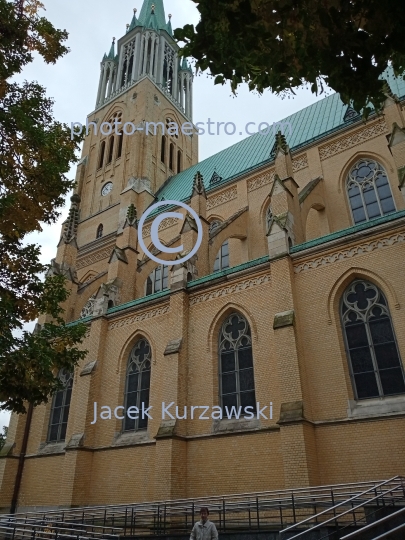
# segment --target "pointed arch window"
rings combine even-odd
[[[387,301],[380,289],[370,282],[362,280],[355,280],[346,290],[343,295],[341,305],[341,318],[346,347],[355,395],[357,399],[362,399],[387,396],[405,393],[405,383],[404,374]]]
[[[364,222],[390,213],[396,210],[388,179],[385,169],[381,164],[373,160],[366,159],[362,159],[353,166],[348,176],[347,183],[347,191],[353,218],[355,224]]]
[[[251,332],[250,327],[246,319],[238,313],[234,313],[228,317],[222,326],[219,338],[219,382],[221,406],[225,417],[229,416],[232,407],[241,408],[250,407],[254,408],[250,412],[256,411],[256,404],[252,347]]]
[[[177,155],[177,173],[180,173],[182,170],[182,154],[181,150],[178,150]]]
[[[104,225],[100,224],[97,229],[96,238],[97,239],[101,238],[103,235],[103,226]]]
[[[73,374],[62,368],[57,376],[63,384],[63,388],[54,394],[52,402],[48,438],[48,442],[61,442],[65,440],[70,406],[73,382]]]
[[[164,163],[165,163],[166,157],[166,137],[167,136],[163,135],[161,141],[161,162]]]
[[[118,134],[118,143],[116,159],[120,158],[122,155],[123,144],[123,140],[124,136],[122,131],[121,130]]]
[[[152,357],[150,343],[145,339],[140,339],[135,345],[131,351],[129,357],[126,376],[125,395],[125,415],[123,431],[135,431],[147,428],[147,415],[142,416],[142,403],[145,410],[149,407],[150,378],[151,374],[151,363]],[[128,409],[131,407],[137,407],[139,414],[133,408],[128,416]]]
[[[111,136],[110,139],[109,143],[109,147],[107,163],[108,164],[112,162],[114,149],[114,136]]]
[[[146,295],[150,295],[164,290],[168,289],[168,285],[169,269],[167,265],[160,265],[148,276],[146,284]]]
[[[173,172],[174,170],[174,144],[172,143],[170,143],[169,152],[169,167]]]
[[[269,205],[266,212],[266,232],[268,232],[273,219],[273,212],[271,206]]]
[[[102,168],[104,163],[105,150],[106,142],[104,141],[102,141],[100,148],[99,161],[98,165],[98,169]]]
[[[214,267],[213,272],[219,272],[227,268],[229,268],[229,242],[227,239],[222,245],[218,253],[214,263]]]

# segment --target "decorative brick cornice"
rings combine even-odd
[[[85,257],[79,259],[76,265],[76,269],[78,270],[97,262],[98,262],[104,259],[108,259],[110,257],[113,247],[112,243],[110,246],[103,249]]]
[[[178,224],[179,220],[175,218],[165,218],[159,225],[159,231],[166,229]],[[143,228],[143,235],[142,233],[143,238],[145,238],[150,237],[152,224],[149,225]]]
[[[307,154],[303,154],[293,159],[292,164],[293,168],[293,172],[296,172],[309,166],[308,161]]]
[[[249,179],[247,183],[249,193],[250,192],[263,186],[269,184],[274,180],[275,174],[275,169],[272,169],[260,175],[250,179]]]
[[[130,325],[155,317],[163,315],[169,312],[171,306],[168,305],[160,307],[154,309],[126,317],[110,323],[108,329],[110,330],[121,327]]]
[[[385,237],[345,249],[340,250],[333,253],[312,259],[296,265],[294,265],[294,272],[299,273],[320,267],[320,266],[324,266],[343,260],[374,251],[381,248],[394,245],[395,244],[405,242],[405,233],[397,233]]]
[[[252,278],[247,279],[236,283],[233,283],[221,288],[218,288],[209,292],[194,296],[190,300],[190,306],[203,302],[221,297],[246,290],[256,286],[261,285],[270,281],[270,274],[265,274],[260,276]]]
[[[377,122],[357,131],[332,142],[319,147],[320,160],[324,160],[371,139],[383,134],[386,134],[388,130],[387,126],[384,120],[378,120]]]
[[[207,201],[207,211],[215,207],[237,198],[237,187],[236,185],[211,197]]]

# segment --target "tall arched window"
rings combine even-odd
[[[174,170],[174,144],[172,143],[170,143],[169,152],[169,167],[173,172]]]
[[[125,408],[124,431],[135,431],[146,428],[148,419],[147,415],[142,416],[142,403],[145,411],[149,406],[149,396],[151,368],[151,347],[146,339],[140,339],[133,348],[129,356],[126,378],[125,395]],[[139,415],[134,408],[128,413],[129,407],[138,407]]]
[[[349,174],[347,181],[347,191],[352,212],[353,218],[355,224],[364,222],[374,218],[388,214],[396,210],[386,172],[383,166],[374,160],[362,159],[354,165]]]
[[[159,292],[163,290],[168,289],[168,285],[169,269],[167,265],[161,265],[156,267],[154,271],[148,276],[146,286],[146,295],[155,294],[153,293]]]
[[[104,163],[105,148],[106,144],[105,141],[102,141],[100,148],[100,150],[98,168],[102,168]]]
[[[108,155],[107,164],[111,163],[113,158],[114,144],[114,136],[111,136],[110,138]]]
[[[104,225],[100,224],[97,229],[96,238],[97,239],[102,237],[103,235],[103,226]]]
[[[161,141],[161,162],[164,163],[165,163],[166,155],[166,137],[167,136],[163,135]]]
[[[218,272],[223,270],[227,268],[229,268],[229,243],[227,239],[222,245],[218,253],[214,263],[214,267],[213,271]]]
[[[269,205],[266,212],[266,231],[268,232],[273,219],[273,214],[271,206]]]
[[[123,144],[123,140],[124,136],[122,131],[121,130],[118,134],[118,143],[116,159],[120,158],[122,155]]]
[[[251,333],[249,325],[245,318],[241,315],[237,313],[233,313],[224,323],[221,329],[219,341],[219,371],[220,379],[219,383],[220,391],[221,405],[225,417],[229,415],[231,407],[241,408],[243,409],[248,406],[253,407],[253,411],[256,411],[256,405],[253,362]]]
[[[181,150],[178,150],[177,157],[177,173],[180,173],[182,170],[182,154]]]
[[[62,368],[57,376],[61,381],[64,387],[53,396],[49,427],[48,440],[50,442],[60,442],[65,440],[67,426],[70,406],[73,382],[73,374]]]
[[[356,280],[344,292],[341,305],[341,318],[355,395],[357,399],[372,398],[405,393],[405,383],[403,369],[392,325],[388,304],[382,292],[372,283],[361,280]]]

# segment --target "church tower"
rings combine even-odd
[[[166,22],[163,0],[144,0],[139,16],[135,8],[131,23],[127,25],[125,35],[116,42],[114,37],[110,50],[102,59],[95,109],[87,118],[87,134],[83,148],[83,156],[78,168],[76,193],[80,196],[80,222],[86,221],[86,225],[78,228],[78,245],[86,244],[99,235],[105,235],[119,229],[120,223],[115,219],[118,213],[116,206],[122,202],[122,194],[129,188],[134,188],[134,197],[124,196],[126,206],[121,216],[125,215],[129,204],[134,204],[139,215],[154,201],[156,192],[171,177],[198,162],[198,141],[192,123],[192,109],[193,73],[187,60],[178,58],[178,46],[173,38],[171,14]],[[109,216],[103,218],[103,230],[97,231],[99,214],[107,211]]]

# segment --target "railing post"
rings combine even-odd
[[[257,528],[260,529],[260,524],[259,507],[259,500],[257,496],[256,499],[256,505],[257,521]]]
[[[167,505],[165,502],[164,507],[164,517],[163,530],[163,534],[165,534],[166,528],[166,509]]]
[[[283,522],[283,517],[281,501],[279,501],[279,511],[280,515],[281,527],[282,528],[284,527]]]
[[[226,510],[225,505],[225,499],[223,499],[222,504],[223,502],[222,506],[223,512],[223,529],[225,532],[226,528],[226,518],[225,514]]]
[[[293,491],[291,495],[292,504],[293,514],[294,524],[296,524],[296,516],[295,505],[295,501]]]

